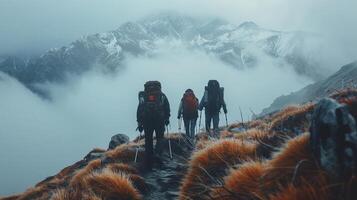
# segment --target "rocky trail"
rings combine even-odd
[[[180,135],[178,140],[176,139],[171,141],[173,157],[174,158],[170,159],[169,150],[168,140],[165,141],[164,148],[164,152],[157,161],[154,161],[152,171],[147,172],[142,174],[142,175],[149,187],[149,191],[147,195],[143,198],[147,200],[164,199],[171,200],[178,198],[180,186],[181,181],[184,176],[186,170],[188,166],[188,161],[192,152],[193,148],[190,142],[188,142],[185,136]]]

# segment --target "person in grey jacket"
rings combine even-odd
[[[227,114],[227,110],[225,101],[224,100],[224,88],[221,88],[218,81],[216,80],[210,80],[205,88],[205,91],[198,108],[201,112],[205,107],[205,122],[206,130],[209,134],[211,127],[211,123],[213,120],[213,130],[214,134],[218,134],[219,130],[219,114],[222,107],[225,114]]]

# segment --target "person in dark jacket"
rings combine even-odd
[[[210,80],[205,88],[205,91],[203,96],[200,102],[198,109],[201,111],[205,108],[205,122],[206,130],[209,134],[211,127],[211,123],[213,120],[213,130],[214,134],[218,134],[219,130],[219,114],[222,107],[225,114],[227,114],[227,110],[225,101],[224,100],[224,88],[221,88],[218,81],[214,80]]]
[[[149,164],[151,163],[151,160],[154,153],[153,144],[153,133],[155,132],[157,144],[156,142],[155,153],[161,154],[162,150],[162,144],[164,136],[165,130],[165,126],[169,125],[170,111],[170,107],[169,102],[165,94],[161,90],[161,86],[160,82],[156,81],[148,81],[145,85],[145,90],[139,93],[139,104],[137,110],[137,115],[138,129],[140,132],[144,131],[145,135],[145,147],[146,157]]]
[[[181,117],[183,118],[186,134],[186,135],[192,139],[194,138],[195,134],[195,129],[198,116],[198,109],[199,101],[196,97],[192,89],[187,89],[184,94],[180,102],[178,113],[178,118],[180,121]]]

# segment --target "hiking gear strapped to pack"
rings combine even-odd
[[[138,122],[142,123],[148,119],[167,120],[168,116],[167,111],[165,113],[165,101],[167,101],[166,97],[161,91],[161,86],[160,82],[156,81],[147,81],[144,86],[145,90],[140,92],[139,93],[139,107],[137,115],[138,119]]]
[[[185,91],[185,92],[182,99],[182,113],[184,118],[189,119],[194,119],[198,117],[198,100],[195,95],[193,91],[190,89],[189,89]]]

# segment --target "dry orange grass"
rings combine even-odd
[[[234,138],[242,140],[246,140],[259,141],[268,136],[271,135],[269,132],[263,130],[252,128],[254,129],[249,129],[249,130],[243,133],[237,134],[234,135]]]
[[[303,185],[296,187],[295,185],[291,184],[281,189],[281,191],[275,194],[270,196],[269,200],[324,200],[331,199],[331,196],[329,195],[328,186],[327,182],[321,185],[312,185],[310,182],[306,181]]]
[[[333,93],[329,95],[330,97],[331,98],[336,99],[338,101],[341,99],[352,98],[357,96],[357,89],[355,88],[344,88],[346,89],[337,90],[333,92]]]
[[[220,139],[232,138],[234,135],[233,133],[227,130],[223,130],[225,131],[221,131],[220,135]]]
[[[107,158],[114,160],[118,162],[119,161],[125,163],[133,162],[135,157],[136,149],[139,145],[136,143],[128,143],[130,144],[125,144],[121,145],[110,151],[107,151],[106,154]],[[144,156],[144,152],[140,151],[138,157],[142,157]]]
[[[203,199],[209,195],[210,191],[210,186],[217,184],[217,180],[225,176],[226,172],[230,167],[243,162],[256,159],[255,154],[256,149],[256,145],[250,144],[245,144],[238,140],[228,139],[220,140],[201,150],[194,153],[190,162],[190,166],[189,170],[184,179],[181,188],[180,195],[180,199]]]
[[[146,192],[148,188],[145,181],[142,177],[138,175],[139,173],[135,168],[127,164],[119,163],[114,163],[116,164],[111,164],[106,167],[106,169],[118,174],[127,174],[130,180],[137,189],[141,192]]]
[[[291,106],[284,109],[280,112],[273,116],[271,120],[270,129],[271,130],[279,129],[279,127],[282,128],[285,126],[289,126],[288,122],[287,121],[293,117],[294,117],[293,123],[299,123],[295,125],[304,125],[306,126],[308,124],[300,124],[305,122],[302,121],[304,117],[308,112],[312,112],[314,108],[314,104],[310,103],[309,103],[299,107],[293,107]]]
[[[273,159],[267,162],[268,166],[264,176],[265,184],[267,191],[274,191],[277,185],[286,186],[289,184],[295,184],[298,186],[307,181],[312,182],[319,182],[326,177],[326,173],[320,168],[315,160],[309,147],[309,134],[304,134],[292,139],[285,144],[281,151],[274,155]]]
[[[60,190],[56,190],[52,195],[50,199],[51,200],[70,200],[71,198],[68,192],[64,189],[58,189]]]
[[[78,191],[72,192],[74,191],[70,191],[63,189],[57,189],[52,195],[50,199],[51,200],[73,200],[77,199],[86,200],[102,200],[102,198],[101,198],[89,191],[83,191],[83,193],[82,193]],[[75,196],[76,194],[80,194],[80,196]]]
[[[223,200],[234,200],[239,199],[244,200],[263,199],[264,194],[261,187],[264,183],[262,178],[265,169],[265,165],[261,163],[257,162],[247,162],[239,167],[238,169],[232,169],[228,175],[224,179],[224,185],[213,190],[211,195],[212,199]]]
[[[0,200],[16,200],[22,195],[12,195],[14,196],[4,197],[0,197]]]
[[[86,186],[97,195],[104,199],[116,199],[120,198],[122,200],[138,200],[142,199],[140,194],[137,189],[135,189],[128,177],[124,174],[118,174],[113,172],[109,170],[104,170],[100,173],[93,173],[85,178]]]
[[[199,134],[198,136],[197,134],[196,150],[201,150],[205,148],[214,142],[212,139],[211,141],[207,134]]]
[[[97,170],[101,168],[102,164],[100,159],[96,159],[96,160],[91,161],[87,166],[80,170],[74,175],[70,181],[70,187],[74,187],[80,189],[84,189],[86,183],[84,182],[84,178],[95,170]]]
[[[49,191],[47,187],[43,186],[38,186],[40,187],[31,188],[26,191],[17,198],[15,199],[20,200],[31,200],[35,199],[38,200],[42,200],[48,198],[48,191]]]
[[[265,121],[261,120],[252,120],[254,121],[250,121],[248,124],[249,129],[255,128],[260,129],[266,130],[265,129],[267,128],[267,123]]]

